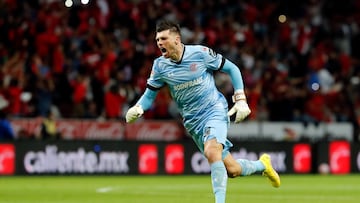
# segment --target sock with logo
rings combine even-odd
[[[215,162],[210,165],[211,171],[211,176],[213,192],[215,196],[215,202],[218,203],[225,203],[226,191],[227,184],[227,180],[228,178],[226,169],[224,164],[222,161],[218,161],[216,162]]]
[[[247,176],[253,174],[257,172],[261,172],[265,170],[265,166],[263,164],[260,160],[254,161],[252,161],[244,159],[237,159],[236,162],[240,165],[242,169],[241,176]]]

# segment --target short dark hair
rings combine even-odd
[[[165,30],[170,30],[170,32],[174,32],[180,35],[181,35],[180,30],[180,25],[177,23],[170,21],[166,20],[162,20],[158,22],[156,26],[156,32],[161,32]]]

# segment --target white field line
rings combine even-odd
[[[136,195],[143,194],[141,195],[173,196],[181,196],[185,195],[181,192],[184,190],[184,186],[168,185],[157,186],[141,185],[134,186],[134,185],[129,186],[125,185],[123,186],[111,186],[101,187],[96,189],[96,193],[103,193],[103,194],[112,192]],[[202,190],[207,187],[208,187],[209,192],[209,196],[212,196],[211,189],[212,191],[211,186],[210,187],[207,183],[206,185],[192,185],[186,186],[186,190],[192,189],[190,190],[194,191],[198,190]],[[188,196],[192,196],[191,192],[190,194],[189,192]],[[194,195],[199,196],[198,194],[194,194]]]
[[[98,193],[107,193],[112,191],[116,188],[109,186],[111,187],[105,187],[97,188],[96,191]]]

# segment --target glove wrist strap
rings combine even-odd
[[[235,103],[242,100],[246,101],[246,97],[244,93],[245,92],[241,92],[239,93],[235,93],[232,97],[233,102]]]

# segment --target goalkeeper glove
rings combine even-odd
[[[144,112],[141,106],[140,105],[136,105],[132,107],[127,111],[126,116],[126,121],[127,123],[131,123],[135,122],[138,118],[142,116]]]
[[[246,101],[246,97],[244,92],[243,90],[239,90],[237,91],[236,91],[232,98],[234,103],[235,103],[233,107],[229,110],[228,115],[229,116],[231,116],[236,113],[235,122],[236,123],[238,123],[246,118],[251,112],[251,111]]]

